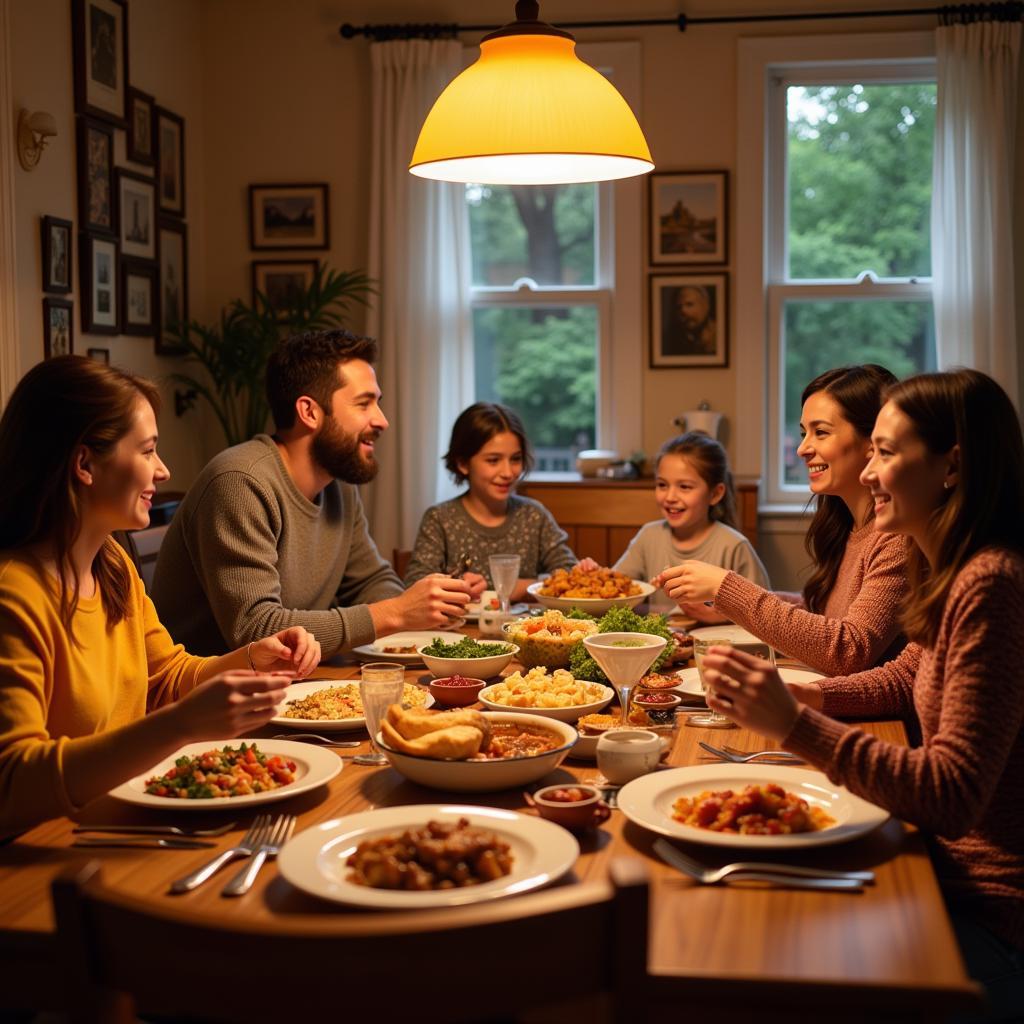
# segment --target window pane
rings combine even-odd
[[[878,277],[931,277],[930,213],[936,93],[934,82],[897,84],[794,86],[787,88],[788,143],[788,274],[791,279],[856,278],[861,272],[871,270]]]
[[[573,470],[576,451],[595,446],[598,314],[595,306],[531,307],[475,307],[474,313],[476,400],[501,402],[514,408],[522,417],[537,456],[537,470]]]
[[[799,423],[801,412],[800,396],[808,383],[826,370],[851,364],[880,363],[900,379],[912,373],[936,369],[933,314],[931,303],[918,301],[860,300],[856,301],[789,301],[785,303],[783,324],[784,394],[782,451],[783,483],[787,485],[805,485],[807,480],[805,466],[795,453],[800,442]]]
[[[477,287],[512,286],[520,278],[531,278],[538,286],[593,286],[595,282],[596,219],[596,184],[582,184],[522,187],[468,184],[465,193],[470,225],[473,283]]]

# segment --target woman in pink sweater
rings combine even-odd
[[[908,567],[910,590],[900,619],[910,643],[895,661],[867,672],[787,689],[776,672],[754,658],[722,648],[704,661],[710,671],[708,705],[803,757],[850,790],[932,834],[936,867],[971,974],[986,984],[997,1020],[1024,1020],[1024,576],[1024,448],[1019,421],[1009,398],[993,380],[975,370],[917,376],[891,388],[873,433],[873,455],[862,477],[874,500],[876,530],[903,533],[913,542]],[[882,742],[858,727],[838,722],[836,715],[901,717],[919,724],[923,743],[913,748]]]
[[[906,543],[902,537],[874,530],[871,494],[859,479],[869,457],[871,432],[882,401],[882,391],[896,380],[885,368],[872,364],[829,370],[808,384],[802,395],[801,444],[797,452],[807,465],[810,489],[817,498],[816,511],[807,532],[806,547],[815,567],[801,595],[771,593],[728,569],[691,559],[662,572],[652,581],[681,605],[713,601],[715,609],[779,650],[829,676],[860,671],[896,655],[903,645],[897,622],[898,607],[906,589]]]

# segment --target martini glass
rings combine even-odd
[[[651,634],[623,632],[611,632],[585,637],[582,642],[619,694],[620,704],[620,726],[628,726],[629,693],[662,652],[667,643],[665,638]]]

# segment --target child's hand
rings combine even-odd
[[[589,572],[600,568],[599,562],[589,557],[579,560],[576,567],[582,571]]]
[[[687,560],[679,565],[667,568],[653,578],[652,583],[661,589],[671,598],[681,605],[685,603],[697,603],[714,600],[721,584],[729,570],[696,560]]]

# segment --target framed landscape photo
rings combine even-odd
[[[156,145],[159,206],[161,213],[185,218],[185,158],[184,153],[185,137],[184,118],[158,105],[155,109],[156,119]]]
[[[651,264],[725,264],[727,260],[727,171],[704,171],[695,172],[654,173],[649,176],[649,227]]]
[[[126,137],[126,151],[127,159],[133,162],[153,166],[156,162],[156,130],[155,99],[149,94],[131,87],[128,92],[127,126]]]
[[[655,368],[728,367],[728,285],[726,273],[712,274],[649,274],[650,367]]]
[[[157,284],[157,315],[156,352],[163,355],[181,355],[185,350],[180,341],[182,328],[188,321],[188,278],[187,233],[185,224],[173,219],[162,218],[159,225],[159,270]]]
[[[43,298],[43,307],[44,358],[48,359],[55,356],[71,354],[73,350],[73,303],[69,300]]]
[[[115,176],[117,202],[116,206],[119,241],[122,256],[151,260],[156,259],[156,186],[154,180],[118,167]]]
[[[156,338],[157,319],[159,276],[158,263],[128,258],[121,256],[121,331],[125,334]]]
[[[328,249],[328,185],[323,183],[312,184],[254,184],[249,186],[250,212],[250,247],[255,250],[284,249]]]
[[[317,259],[307,260],[256,260],[252,262],[252,302],[255,307],[257,300],[257,294],[262,294],[270,307],[276,311],[280,317],[282,312],[295,304],[296,298],[307,291],[317,272],[319,265]]]
[[[127,6],[124,0],[72,0],[72,31],[76,112],[104,119],[120,127],[125,125],[128,85],[128,21]]]
[[[72,234],[73,226],[71,221],[44,215],[41,219],[42,291],[52,293],[69,293],[72,287]]]
[[[77,168],[80,229],[88,232],[113,235],[116,231],[114,185],[114,131],[111,126],[91,118],[79,117],[78,122],[78,139]]]
[[[116,239],[82,233],[80,251],[81,326],[83,333],[119,334],[118,273],[118,249]]]

